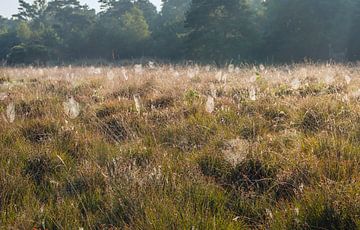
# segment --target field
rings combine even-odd
[[[137,65],[122,68],[98,67],[0,68],[0,229],[260,229],[360,229],[360,67],[334,64],[310,64],[283,66],[246,66],[218,69],[208,66],[155,66],[151,63],[145,67]]]

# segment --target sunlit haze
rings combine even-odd
[[[18,1],[16,0],[1,0],[0,15],[6,17],[12,17],[10,16],[16,13],[17,13],[18,5]],[[98,0],[80,0],[81,3],[84,3],[89,5],[90,7],[95,9],[98,10],[100,9],[99,5]],[[153,4],[157,6],[159,10],[161,4],[161,0],[150,0]],[[31,2],[31,0],[28,0],[28,2]]]

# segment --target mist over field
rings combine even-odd
[[[160,12],[150,0],[98,0],[102,10],[96,11],[84,5],[84,1],[70,0],[36,0],[31,3],[19,0],[19,11],[10,18],[0,18],[0,229],[275,229],[360,229],[360,39],[360,1],[351,0],[163,0]]]
[[[171,62],[179,63],[190,60],[196,63],[222,65],[232,63],[263,63],[276,64],[309,61],[323,61],[332,60],[340,62],[350,61],[354,62],[359,59],[360,46],[359,41],[360,3],[355,0],[289,0],[270,1],[254,0],[163,0],[160,11],[148,0],[98,0],[102,11],[95,11],[77,0],[37,0],[32,3],[20,0],[19,9],[11,19],[0,18],[0,58],[4,65],[19,65],[23,64],[48,65],[77,64],[86,63],[103,64],[118,63],[125,60],[136,60],[151,59],[166,63]]]

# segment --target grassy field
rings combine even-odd
[[[354,66],[309,64],[277,67],[249,66],[227,68],[164,66],[114,68],[76,67],[42,68],[0,68],[0,229],[242,229],[360,229],[360,68]]]

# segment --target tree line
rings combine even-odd
[[[149,0],[99,0],[102,9],[99,13],[76,0],[36,0],[32,3],[19,0],[19,11],[10,19],[0,17],[0,60],[6,64],[44,64],[49,62],[60,63],[88,59],[100,59],[110,61],[137,59],[145,57],[171,61],[192,60],[202,63],[213,63],[217,64],[261,61],[262,62],[294,62],[306,60],[318,60],[355,61],[360,59],[360,0],[208,0],[162,0],[162,7],[160,13]]]

